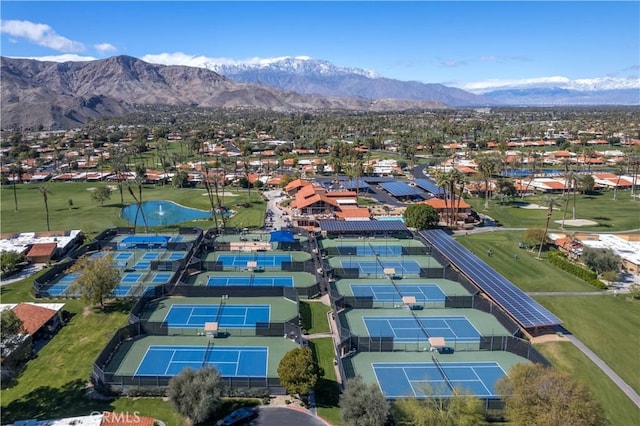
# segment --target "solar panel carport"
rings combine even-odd
[[[559,325],[562,321],[534,300],[497,272],[442,230],[433,230],[421,231],[420,235],[436,249],[513,318],[524,328],[532,328]]]
[[[333,232],[337,233],[372,232],[397,231],[408,231],[408,229],[403,222],[399,221],[353,221],[331,220],[319,220],[321,231]]]
[[[447,192],[444,189],[439,187],[436,183],[430,180],[426,179],[415,179],[414,182],[418,187],[434,195],[445,194],[446,196]]]
[[[384,182],[379,184],[381,187],[395,197],[417,197],[424,198],[421,192],[413,187],[404,182],[397,181],[395,182]]]

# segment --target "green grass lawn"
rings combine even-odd
[[[638,358],[640,319],[638,312],[639,303],[624,296],[603,295],[601,296],[537,296],[536,300],[564,321],[564,326],[591,349],[631,386],[638,392],[640,388],[640,362]],[[565,272],[558,269],[544,260],[539,261],[533,258],[534,254],[517,248],[517,243],[520,239],[520,232],[490,232],[457,238],[460,242],[524,291],[597,291],[594,287]],[[595,394],[602,392],[602,381],[607,381],[609,386],[616,386],[585,357],[580,354],[584,358],[583,363],[588,362],[589,367],[571,369],[577,378],[586,382]],[[616,418],[615,406],[623,407],[631,401],[619,390],[615,392],[608,392],[607,401],[610,419]],[[574,357],[569,350],[558,351],[552,361],[559,365],[571,364]],[[486,251],[490,246],[495,254],[491,257],[486,257]],[[521,259],[516,261],[511,256],[517,249]],[[597,369],[602,378],[588,369]],[[618,422],[613,424],[626,424]]]
[[[163,420],[168,425],[185,425],[184,419],[175,412],[168,402],[151,398],[120,398],[112,402],[96,401],[86,397],[85,388],[90,376],[94,360],[118,328],[127,324],[131,301],[113,303],[103,312],[85,308],[80,300],[50,299],[46,302],[66,304],[64,309],[74,314],[72,318],[41,350],[35,359],[31,359],[13,382],[3,382],[1,394],[2,424],[6,424],[18,419],[41,418],[60,418],[68,416],[88,415],[93,411],[115,410],[138,411],[142,414]],[[36,301],[30,294],[33,277],[1,288],[2,303],[15,303],[23,301]]]
[[[338,405],[339,401],[339,387],[337,381],[333,362],[335,355],[332,338],[326,338],[314,339],[309,342],[309,346],[313,352],[319,366],[323,369],[325,374],[316,387],[316,402],[318,415],[326,420],[334,426],[341,426],[346,424],[342,418],[340,409]]]
[[[595,287],[576,277],[552,265],[546,261],[546,253],[543,251],[543,260],[536,259],[537,251],[533,252],[518,248],[518,244],[521,240],[522,232],[512,231],[497,231],[458,237],[457,240],[497,271],[525,291],[598,291]],[[493,253],[492,257],[487,256],[487,249],[491,249]],[[519,259],[514,259],[514,254],[518,255]]]
[[[640,216],[637,212],[640,208],[640,199],[632,199],[629,191],[619,191],[616,202],[612,200],[613,196],[612,191],[606,191],[600,194],[590,195],[578,195],[576,202],[576,218],[591,220],[599,224],[595,226],[573,227],[565,225],[566,231],[583,231],[587,230],[602,232],[622,231],[640,228]],[[535,227],[544,228],[547,213],[547,209],[523,209],[510,204],[501,205],[498,199],[490,200],[489,209],[485,210],[483,197],[465,199],[475,211],[489,216],[498,221],[505,227],[530,228]],[[553,221],[562,219],[564,208],[564,202],[554,209],[550,225],[550,229],[560,229],[560,224]],[[543,201],[543,197],[537,196],[525,197],[524,202],[540,205],[546,207],[547,203]],[[570,196],[566,219],[572,219],[573,196]]]
[[[132,226],[119,217],[121,208],[119,191],[113,192],[110,200],[106,201],[103,206],[92,201],[90,189],[102,184],[90,183],[49,183],[44,184],[51,190],[48,200],[51,230],[61,230],[80,229],[92,237],[106,228],[117,226]],[[1,232],[15,232],[46,231],[46,212],[44,208],[43,198],[38,185],[17,185],[18,211],[15,210],[12,186],[3,186],[0,192],[0,214],[2,218]],[[255,190],[251,192],[250,206],[246,207],[239,205],[248,202],[248,194],[246,190],[233,187],[225,190],[234,196],[225,195],[223,203],[237,213],[228,220],[228,227],[261,227],[264,223],[266,204],[261,195]],[[143,201],[158,200],[170,200],[187,207],[205,210],[211,209],[205,189],[179,189],[168,186],[144,185],[142,195]],[[181,226],[195,226],[207,229],[213,227],[213,221],[209,219],[187,222]],[[135,202],[125,189],[124,194],[124,203],[129,204]],[[180,225],[176,225],[155,229],[172,230]],[[73,205],[70,209],[68,200],[72,200]]]
[[[633,300],[623,295],[616,296],[608,295],[601,296],[570,296],[564,297],[540,296],[535,299],[564,321],[564,326],[584,343],[602,359],[636,391],[640,393],[640,359],[638,355],[640,346],[640,314],[640,301]]]
[[[596,399],[600,402],[605,414],[612,426],[622,426],[640,424],[640,412],[630,399],[594,364],[572,344],[568,342],[553,342],[535,345],[555,367],[572,375],[588,386]],[[636,376],[638,370],[636,360]]]
[[[326,333],[331,332],[327,318],[327,314],[331,309],[331,308],[318,301],[319,302],[312,302],[300,301],[300,312],[302,323],[302,327],[307,330],[307,334]]]

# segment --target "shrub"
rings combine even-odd
[[[600,289],[606,289],[607,285],[598,279],[596,273],[575,263],[569,262],[561,252],[553,252],[549,254],[548,259],[551,264],[575,276]]]

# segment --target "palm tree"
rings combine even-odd
[[[547,238],[547,234],[551,217],[552,217],[553,206],[557,203],[557,197],[550,195],[548,195],[543,198],[548,204],[548,207],[544,232],[543,237],[540,243],[539,251],[538,252],[537,259],[541,259],[541,254],[542,248]]]
[[[47,231],[50,231],[49,210],[48,207],[48,196],[52,194],[50,187],[42,186],[39,189],[39,190],[43,197],[44,205],[45,205],[46,217]]]
[[[22,177],[22,166],[19,160],[14,166],[13,165],[10,169],[13,178],[12,181],[14,199],[15,209],[16,213],[18,210],[18,200],[17,196],[16,185],[17,181],[21,181]]]
[[[617,179],[616,184],[614,188],[613,201],[616,201],[617,197],[618,186],[620,181],[621,176],[625,173],[624,172],[620,166],[616,167],[614,174],[615,173],[617,177]]]
[[[448,185],[448,173],[441,170],[437,170],[435,174],[437,186],[443,190],[444,209],[445,221],[448,226],[449,222],[447,214],[446,216],[447,208],[447,199],[448,195],[446,189]]]
[[[482,155],[477,157],[476,162],[477,160],[478,169],[484,181],[485,201],[484,208],[486,211],[489,207],[489,198],[490,190],[489,186],[491,177],[497,172],[499,164],[499,160],[497,157],[488,155]]]

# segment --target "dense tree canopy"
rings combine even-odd
[[[419,230],[423,230],[435,225],[439,222],[439,214],[433,207],[426,204],[414,204],[407,207],[403,215],[406,225],[409,227],[415,228]]]
[[[286,353],[280,362],[277,371],[282,385],[289,394],[293,395],[298,394],[302,395],[307,394],[314,388],[321,376],[321,371],[317,364],[312,352],[308,347],[294,349]]]
[[[508,421],[520,425],[569,426],[599,426],[608,424],[601,407],[584,384],[575,380],[572,376],[550,367],[546,367],[539,364],[517,364],[511,370],[508,375],[499,380],[496,386],[498,393],[502,395],[506,405],[505,411]]]
[[[4,341],[20,333],[22,329],[23,325],[22,319],[21,321],[12,309],[3,309],[0,315],[0,340]]]
[[[475,396],[471,396],[454,389],[453,395],[448,399],[434,398],[420,400],[413,398],[405,398],[397,400],[394,404],[393,409],[393,417],[397,424],[405,424],[415,426],[476,426],[486,424],[483,404],[481,400]],[[427,388],[426,393],[430,392]]]
[[[19,269],[19,265],[26,260],[24,255],[15,251],[0,251],[0,269],[3,274],[9,274]]]
[[[221,399],[224,389],[224,383],[218,371],[212,367],[206,366],[197,370],[190,368],[184,369],[170,380],[167,392],[170,401],[177,411],[190,419],[196,424],[201,423],[210,418],[221,405]]]
[[[529,228],[524,231],[523,236],[523,241],[527,244],[532,247],[538,246],[541,242],[545,236],[545,230],[542,228]]]
[[[92,258],[84,256],[77,260],[75,264],[71,267],[71,272],[78,273],[78,276],[71,286],[72,291],[78,291],[83,299],[93,304],[98,304],[104,310],[104,299],[113,291],[120,281],[120,272],[113,264],[113,253],[101,258]]]
[[[95,190],[91,192],[91,199],[94,201],[99,203],[103,206],[105,201],[110,200],[112,192],[112,190],[109,186],[105,185],[99,185]]]
[[[621,260],[620,256],[616,255],[611,249],[585,247],[582,251],[581,260],[591,269],[600,274],[606,271],[616,271],[619,269]]]
[[[347,424],[354,426],[384,426],[389,415],[389,405],[377,384],[365,384],[359,375],[346,381],[344,390],[340,397],[339,404],[341,408],[342,417]]]

